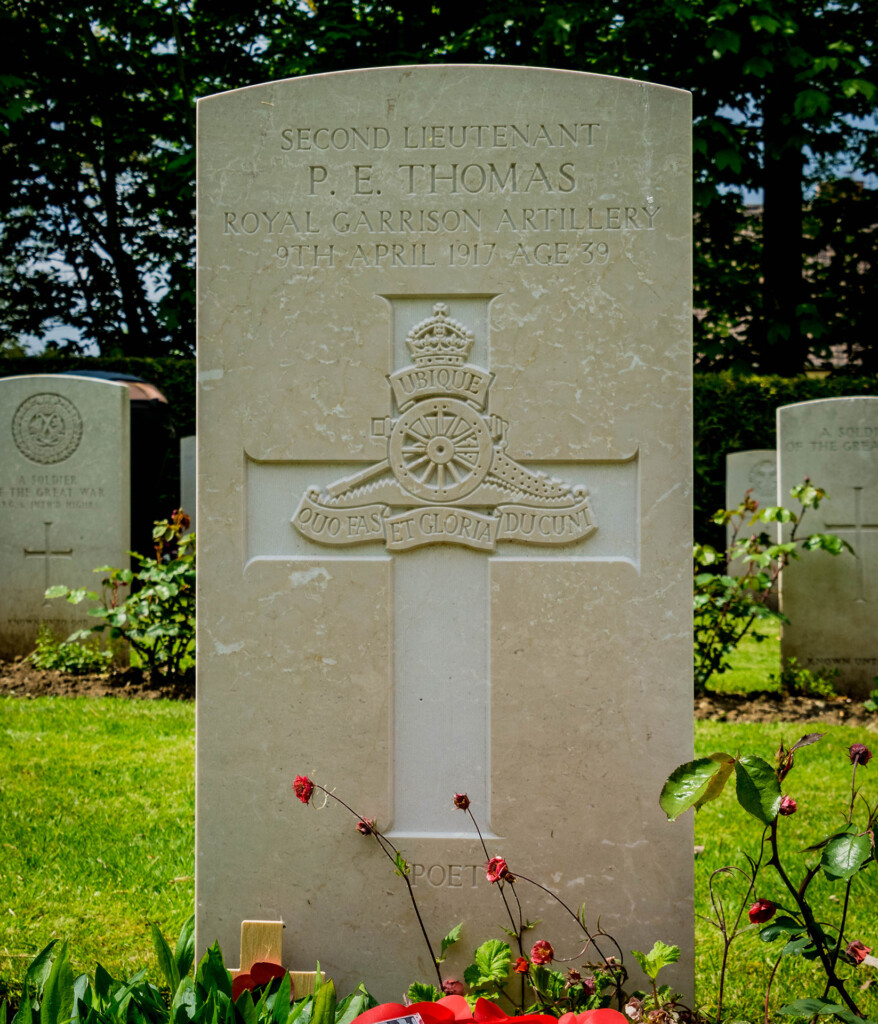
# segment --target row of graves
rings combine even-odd
[[[217,940],[232,960],[243,920],[287,923],[290,967],[315,958],[342,988],[366,978],[378,998],[397,998],[414,977],[431,978],[414,919],[376,849],[334,813],[303,813],[290,797],[292,776],[306,773],[373,818],[405,852],[427,930],[439,936],[463,920],[467,948],[497,931],[496,895],[484,881],[484,853],[471,821],[451,800],[466,792],[492,851],[588,913],[627,950],[658,937],[686,951],[669,983],[692,994],[693,870],[691,822],[669,825],[657,802],[662,782],[692,751],[691,108],[685,92],[629,80],[541,69],[432,66],[347,72],[266,84],[209,97],[199,102],[198,617],[196,892],[198,946]],[[38,623],[61,613],[42,598],[52,583],[91,586],[93,567],[124,560],[128,533],[127,393],[118,385],[55,376],[1,380],[2,653],[27,653]],[[783,643],[802,663],[837,664],[852,692],[874,673],[878,501],[878,398],[806,403],[779,410],[780,492],[809,474],[830,492],[825,526],[851,540],[858,557],[819,567],[819,581],[785,587],[792,622]],[[530,905],[527,916],[553,922],[549,898]],[[761,481],[772,458],[748,471]]]

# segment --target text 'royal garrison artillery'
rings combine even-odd
[[[348,545],[381,541],[393,552],[431,544],[450,543],[492,552],[501,541],[547,545],[565,545],[581,541],[597,529],[591,518],[585,489],[530,470],[506,454],[508,422],[488,411],[492,373],[466,362],[474,340],[472,331],[449,316],[446,303],[436,303],[433,316],[414,326],[405,340],[415,362],[388,376],[398,414],[372,420],[372,436],[387,438],[387,457],[367,468],[323,488],[309,487],[291,521],[300,534],[323,544]]]

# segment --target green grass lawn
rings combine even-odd
[[[193,908],[193,779],[194,713],[192,704],[112,699],[0,698],[0,855],[0,992],[18,990],[26,963],[53,937],[70,938],[74,969],[92,971],[97,961],[119,978],[147,964],[158,981],[147,923],[155,920],[172,937]],[[794,853],[838,824],[849,784],[848,746],[857,740],[877,747],[875,734],[838,725],[819,743],[801,751],[785,788],[799,802],[799,813],[782,821],[783,845]],[[743,850],[756,854],[762,827],[740,809],[731,790],[698,813],[695,840],[706,848],[696,860],[696,911],[708,914],[708,878],[712,870],[730,863],[744,864]],[[726,993],[727,1020],[757,1018],[762,983],[780,946],[763,944],[752,931],[734,946],[735,966]],[[700,722],[695,729],[698,755],[720,750],[757,753],[769,760],[782,737],[789,744],[809,729],[801,726]],[[857,878],[847,932],[873,947],[878,946],[878,893],[874,865],[869,886]],[[720,950],[716,932],[699,923],[696,961],[699,1003],[708,1008],[713,1001]],[[808,963],[791,957],[780,972],[774,989],[780,1001],[818,993]],[[837,917],[840,887],[815,881],[822,919]],[[770,869],[758,887],[758,896],[783,902],[782,890]],[[859,774],[872,803],[878,800],[878,760]],[[878,977],[872,989],[859,995],[863,1008],[878,1016]],[[863,982],[877,972],[860,967]],[[661,936],[644,936],[645,944]]]
[[[770,620],[758,624],[745,636],[736,652],[729,658],[732,668],[724,673],[712,677],[708,685],[717,692],[742,693],[757,691],[778,690],[781,669],[780,646],[780,624]]]
[[[0,991],[19,988],[24,966],[52,937],[70,938],[74,970],[90,972],[99,961],[118,976],[126,976],[152,959],[148,922],[155,921],[174,936],[194,905],[194,707],[188,703],[77,698],[24,699],[0,697]]]

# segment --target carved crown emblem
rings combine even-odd
[[[413,327],[407,336],[406,343],[413,357],[415,364],[419,366],[442,365],[462,366],[466,361],[474,340],[473,332],[458,321],[449,318],[447,305],[443,303],[435,303],[433,316],[422,321]]]

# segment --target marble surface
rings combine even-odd
[[[94,624],[87,614],[88,602],[72,605],[61,599],[45,600],[45,589],[56,584],[100,590],[100,576],[92,571],[102,565],[127,566],[130,531],[130,429],[129,390],[124,384],[60,375],[33,375],[0,379],[0,639],[0,656],[8,658],[32,652],[40,624],[47,623],[61,640],[78,628]]]
[[[289,789],[295,774],[310,774],[391,833],[410,864],[427,927],[437,939],[462,920],[465,937],[443,969],[455,978],[477,943],[499,933],[504,908],[484,876],[485,853],[451,796],[466,788],[492,852],[600,920],[627,951],[661,938],[685,949],[671,983],[692,989],[692,821],[666,822],[657,802],[663,780],[692,753],[691,508],[690,101],[684,92],[628,80],[538,69],[433,66],[374,69],[276,82],[207,98],[199,102],[199,571],[197,755],[197,942],[235,949],[241,919],[284,919],[290,968],[320,966],[343,988],[364,978],[378,999],[398,999],[409,981],[433,977],[401,880],[340,807],[302,808]],[[575,955],[579,937],[549,900],[532,888],[521,899],[561,955]]]
[[[824,489],[829,497],[815,510],[807,511],[799,535],[820,532],[835,533],[851,545],[856,557],[847,552],[835,557],[818,551],[788,565],[781,582],[781,609],[791,621],[782,628],[782,658],[795,658],[802,667],[840,672],[835,682],[840,691],[864,698],[875,687],[874,678],[878,673],[878,637],[876,631],[878,600],[878,396],[859,396],[811,401],[780,407],[777,414],[781,493],[787,494],[808,475],[814,484]]]

